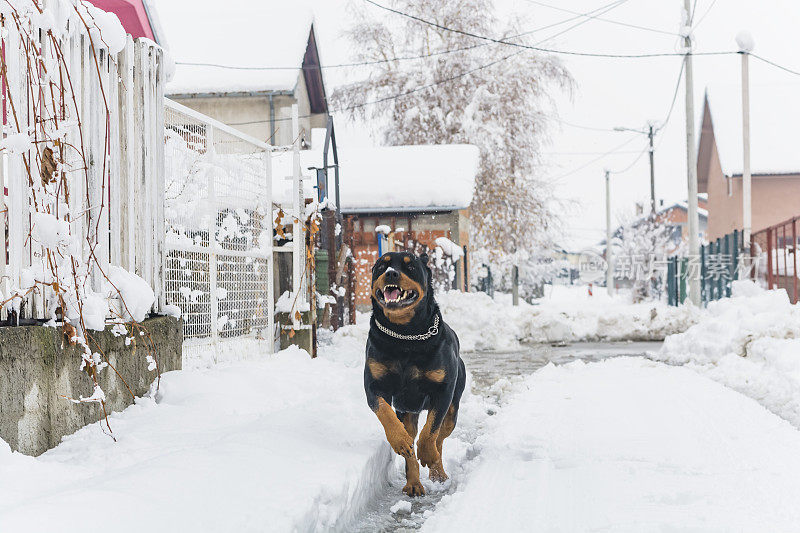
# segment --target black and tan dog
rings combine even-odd
[[[447,479],[442,462],[442,448],[444,439],[451,434],[456,424],[460,400],[465,386],[466,370],[459,354],[459,342],[455,333],[443,320],[434,296],[427,254],[419,257],[409,253],[391,252],[380,257],[373,268],[371,297],[373,308],[370,331],[367,342],[364,381],[368,405],[376,414],[394,451],[405,458],[407,483],[402,491],[410,496],[421,496],[425,492],[420,480],[418,457],[423,466],[428,466],[430,480],[443,481]],[[428,410],[426,422],[419,436],[417,456],[414,455],[414,442],[417,435],[419,412]]]

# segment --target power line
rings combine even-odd
[[[577,56],[605,58],[623,58],[630,59],[664,57],[681,56],[685,56],[685,53],[675,52],[668,52],[633,54],[617,54],[571,51],[544,48],[539,46],[516,43],[501,39],[497,39],[441,25],[437,23],[395,9],[378,3],[373,0],[363,0],[379,8],[443,30],[460,34],[470,37],[505,45],[549,53]],[[714,52],[692,52],[692,55],[729,55],[737,52],[729,51],[718,51]]]
[[[554,179],[557,181],[575,173],[608,156],[613,154],[626,153],[630,152],[619,150],[637,137],[633,137],[622,145],[608,152],[603,153],[598,157]],[[684,62],[681,62],[681,66],[670,106],[666,117],[662,124],[656,130],[660,130],[667,126],[674,109],[684,70]],[[621,170],[613,171],[609,171],[613,174],[621,174],[626,172],[635,166],[644,154],[648,152],[649,148],[649,142],[642,151],[633,151],[638,154],[631,163]],[[617,131],[613,129],[596,128],[580,127],[583,129],[588,129],[598,131]]]
[[[351,68],[389,63],[400,61],[423,59],[484,47],[493,43],[484,42],[480,44],[476,44],[452,49],[447,49],[414,56],[397,57],[367,61],[344,63],[328,65],[315,65],[301,68],[305,70],[323,70],[337,68]],[[201,62],[177,61],[175,65],[209,67],[233,70],[253,71],[292,70],[300,70],[298,66],[240,66],[217,63]],[[589,17],[598,11],[609,12],[603,10],[607,8],[615,8],[630,0],[616,0],[585,13],[578,13],[574,16],[554,23],[531,29],[507,38],[515,39],[567,23],[580,18]],[[548,37],[550,39],[561,34]]]
[[[716,3],[717,0],[712,0],[706,10],[700,18],[697,23],[693,25],[693,29],[696,30],[710,12]]]
[[[546,152],[541,155],[548,156],[559,156],[592,155],[604,155],[608,152],[592,151],[587,151],[583,152],[577,151],[579,152]],[[639,150],[620,150],[613,153],[623,154],[634,153],[639,153]]]
[[[595,15],[593,18],[597,20],[613,24],[653,32],[673,36],[677,36],[680,34],[673,32],[627,23],[610,19],[603,18]],[[571,10],[537,1],[538,0],[524,0],[530,3],[560,11],[580,15],[580,13]]]
[[[608,132],[615,132],[614,128],[607,128],[587,126],[575,124],[562,119],[554,115],[545,115],[546,117],[562,124],[568,126],[575,128],[589,131]]]
[[[350,111],[363,107],[396,99],[442,84],[447,83],[492,66],[507,60],[524,52],[526,50],[521,50],[491,62],[463,72],[453,76],[424,85],[416,87],[408,91],[365,102],[357,103],[334,112]],[[629,0],[619,0],[591,12],[596,12],[604,9],[603,13],[609,11]],[[537,44],[544,42],[579,26],[587,22],[588,19],[579,22],[553,36],[548,37],[538,42]],[[243,125],[265,123],[274,121],[266,120],[258,120],[235,123],[231,123],[231,125]],[[274,122],[279,122],[293,120],[290,118],[284,118],[280,119],[275,119]],[[307,118],[312,115],[305,115],[299,118]]]
[[[685,62],[681,61],[681,66],[670,106],[666,117],[662,123],[658,128],[658,130],[662,130],[666,126],[670,119],[674,109],[679,91],[681,82],[683,75],[685,66]]]
[[[603,153],[597,157],[575,168],[552,179],[552,181],[557,182],[586,168],[608,156],[618,152],[639,137],[635,136],[631,136],[628,140],[613,149]]]
[[[789,73],[800,76],[800,72],[790,69],[774,62],[751,52],[749,52],[749,55],[763,62],[773,66]]]
[[[626,172],[636,165],[643,155],[648,152],[649,148],[649,143],[628,166],[621,170],[613,171],[608,171],[612,174],[622,174]]]

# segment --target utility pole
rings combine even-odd
[[[742,102],[743,124],[743,221],[743,248],[749,252],[752,224],[751,170],[750,157],[750,114],[749,91],[749,56],[754,46],[753,40],[748,32],[742,30],[736,37],[742,61]]]
[[[610,170],[605,170],[606,204],[606,255],[607,271],[606,280],[608,295],[614,295],[614,273],[613,256],[611,242],[612,237],[611,218],[610,185]]]
[[[687,202],[688,206],[689,260],[690,269],[689,288],[689,298],[694,305],[700,306],[700,269],[698,268],[699,252],[698,190],[697,179],[694,112],[692,50],[691,27],[684,38],[685,55],[686,127],[687,164],[688,197]],[[690,4],[690,0],[684,0],[684,7],[687,26],[691,26],[692,16]]]
[[[650,173],[650,183],[651,205],[651,214],[654,216],[656,212],[655,186],[654,173],[654,135],[655,133],[653,124],[648,124],[649,151]]]
[[[654,137],[658,130],[652,123],[649,123],[647,129],[643,130],[636,129],[625,127],[615,127],[614,130],[621,132],[632,132],[647,135],[649,140],[649,151],[650,173],[650,185],[651,207],[651,214],[655,214],[656,208],[654,176]]]

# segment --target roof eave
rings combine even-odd
[[[167,93],[166,97],[173,99],[211,98],[226,97],[248,97],[271,96],[294,96],[295,92],[294,90],[282,89],[278,90],[236,91],[219,91],[188,93]]]
[[[468,208],[468,206],[413,206],[391,207],[350,208],[343,206],[341,210],[343,214],[369,214],[396,213],[400,212],[404,213],[447,212],[459,211]]]
[[[751,172],[751,177],[792,177],[790,176],[800,177],[800,170],[792,172]],[[740,172],[738,173],[725,174],[725,178],[742,178],[744,174]]]

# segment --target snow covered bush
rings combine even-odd
[[[653,299],[660,299],[665,287],[667,259],[668,255],[676,252],[671,229],[660,220],[651,216],[647,216],[623,224],[612,238],[615,278],[627,280],[632,284],[634,301],[641,301]]]

